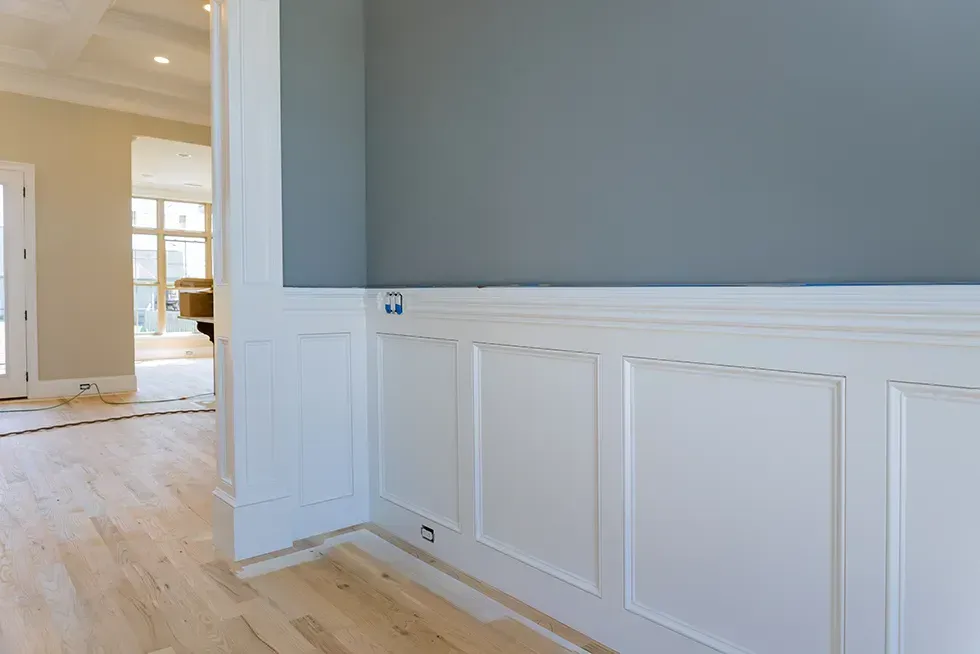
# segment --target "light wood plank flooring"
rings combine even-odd
[[[178,359],[162,361],[141,362],[136,364],[139,392],[106,396],[107,400],[113,402],[129,402],[191,397],[195,399],[172,402],[147,404],[130,404],[113,406],[103,403],[92,391],[68,404],[51,410],[17,413],[0,413],[0,436],[25,430],[49,427],[68,423],[113,417],[187,409],[200,409],[212,398],[208,396],[213,390],[212,359]],[[41,400],[32,402],[22,401],[0,401],[0,410],[50,407],[58,404],[60,400]]]
[[[339,546],[317,561],[242,581],[228,564],[216,558],[211,542],[211,493],[215,466],[213,413],[145,418],[0,439],[0,654],[111,652],[119,653],[194,654],[214,652],[373,654],[487,653],[500,654],[550,654],[567,651],[512,618],[482,622],[354,545]]]

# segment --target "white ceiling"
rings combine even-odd
[[[97,106],[201,124],[209,123],[209,13],[203,10],[204,0],[0,0],[0,90]],[[171,63],[164,65],[154,62],[154,56],[166,56]]]
[[[211,147],[146,137],[137,137],[132,144],[132,161],[133,191],[135,195],[204,202],[211,202]]]

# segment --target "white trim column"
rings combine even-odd
[[[283,310],[280,98],[279,0],[212,0],[212,115],[213,189],[217,426],[217,480],[213,512],[214,546],[227,557],[238,560],[292,546],[290,471],[295,449],[282,408],[286,386],[275,339]]]

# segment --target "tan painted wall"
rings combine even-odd
[[[131,249],[131,140],[137,135],[210,145],[210,128],[0,92],[0,160],[35,164],[39,376],[41,380],[73,379],[134,374],[134,348]]]

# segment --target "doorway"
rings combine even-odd
[[[213,390],[213,350],[209,337],[199,331],[199,323],[182,315],[178,281],[185,278],[210,279],[212,275],[211,147],[204,145],[140,136],[132,141],[132,244],[136,375],[140,393],[160,397],[207,394]]]
[[[0,399],[26,397],[28,393],[27,291],[28,271],[26,236],[28,227],[27,213],[28,195],[28,166],[0,162]]]

